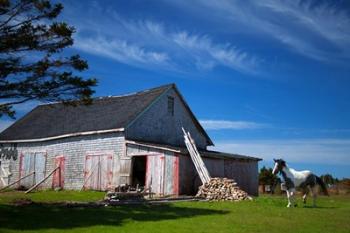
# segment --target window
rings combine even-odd
[[[168,114],[171,114],[169,115],[174,116],[174,98],[170,96],[168,96]]]

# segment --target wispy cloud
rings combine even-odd
[[[214,41],[210,35],[196,31],[196,33],[183,29],[145,18],[137,19],[123,17],[115,10],[102,6],[97,2],[94,3],[94,11],[82,9],[85,15],[80,17],[75,14],[82,7],[69,2],[71,11],[66,12],[65,17],[70,20],[78,29],[75,39],[74,47],[89,53],[110,58],[122,63],[135,66],[153,69],[177,70],[180,72],[209,71],[218,66],[223,66],[239,72],[257,74],[260,68],[259,63],[261,60],[255,55],[236,47],[231,43]],[[95,18],[95,14],[104,15],[104,17]]]
[[[291,50],[304,56],[323,61],[339,61],[345,58],[350,59],[350,13],[333,2],[317,1],[310,0],[302,1],[275,0],[259,1],[238,1],[220,0],[216,1],[196,0],[194,2],[176,1],[170,2],[186,9],[190,9],[197,14],[201,14],[205,20],[215,19],[216,22],[220,22],[221,26],[226,25],[226,28],[232,29],[246,33],[250,33],[266,38],[272,38],[287,46]],[[211,18],[207,18],[208,12],[210,12]]]
[[[189,50],[190,53],[195,55],[197,67],[200,69],[204,67],[210,69],[215,65],[220,64],[242,72],[254,73],[258,66],[258,62],[256,57],[250,55],[246,52],[241,51],[234,47],[229,44],[214,44],[211,39],[207,36],[191,35],[186,31],[182,31],[173,35],[174,42],[184,48]]]
[[[340,164],[344,165],[346,164],[350,165],[350,139],[303,139],[293,140],[289,139],[281,140],[277,139],[275,140],[250,140],[222,141],[216,142],[215,149],[227,152],[243,154],[260,157],[271,162],[273,158],[283,158],[287,161],[292,162],[322,164]]]
[[[146,65],[150,65],[169,66],[169,57],[167,53],[154,51],[143,48],[136,45],[131,44],[126,41],[116,40],[117,39],[109,40],[101,36],[102,37],[92,38],[77,37],[75,47],[86,52],[103,56],[111,58],[125,64],[134,64],[140,66]]]
[[[200,120],[200,122],[205,129],[210,130],[214,130],[231,129],[235,130],[252,129],[257,129],[264,128],[268,127],[268,125],[254,122],[244,121],[238,121],[218,120]]]

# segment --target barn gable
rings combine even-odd
[[[206,149],[207,145],[214,145],[196,118],[174,84],[172,86],[154,101],[152,104],[146,111],[133,121],[126,127],[126,138],[128,139],[152,142],[177,146],[185,146],[183,137],[183,133],[181,129],[183,127],[190,132],[196,142],[197,146],[202,149]]]

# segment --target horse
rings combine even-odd
[[[291,207],[296,206],[294,198],[295,194],[295,191],[297,187],[301,188],[303,192],[303,203],[306,204],[306,200],[308,192],[311,191],[312,196],[313,200],[313,207],[316,207],[317,185],[319,185],[325,195],[329,196],[327,188],[325,184],[320,177],[317,176],[310,171],[306,170],[302,171],[297,171],[291,168],[287,167],[286,162],[282,159],[274,159],[275,164],[272,172],[275,176],[278,173],[280,173],[285,183],[287,196],[288,200],[288,204],[287,207]]]

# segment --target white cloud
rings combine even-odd
[[[226,42],[218,42],[211,39],[210,35],[198,33],[192,33],[187,30],[182,30],[163,23],[146,19],[139,19],[125,18],[113,9],[101,6],[97,1],[91,6],[95,10],[87,9],[74,3],[66,2],[70,11],[64,12],[65,16],[78,30],[75,39],[74,47],[83,51],[97,55],[108,57],[122,63],[139,67],[166,70],[176,70],[180,72],[209,71],[218,66],[224,66],[239,72],[257,74],[259,70],[259,64],[260,60],[255,56]],[[75,11],[84,11],[84,16],[77,16]],[[96,18],[96,14],[105,16]]]
[[[345,58],[350,59],[350,20],[349,13],[335,4],[309,0],[304,1],[300,0],[295,1],[279,0],[253,1],[238,1],[220,0],[216,1],[198,0],[192,2],[178,1],[171,1],[172,3],[192,12],[202,16],[206,20],[212,20],[218,22],[218,26],[232,30],[237,32],[254,34],[256,38],[273,38],[285,45],[291,50],[298,53],[316,60],[327,61],[340,61]],[[210,11],[211,18],[207,17]]]
[[[201,125],[207,130],[212,130],[231,129],[237,130],[248,129],[256,129],[268,127],[266,126],[268,125],[259,123],[246,121],[236,121],[218,120],[200,120]]]
[[[174,42],[184,48],[189,50],[189,53],[193,54],[196,58],[198,67],[202,67],[211,68],[216,64],[220,64],[241,72],[254,73],[257,67],[257,59],[245,52],[243,52],[234,47],[229,44],[214,44],[211,39],[207,36],[191,35],[186,31],[182,31],[173,35]],[[202,58],[205,61],[201,61]]]
[[[276,139],[278,140],[250,140],[245,141],[241,140],[233,141],[220,141],[216,143],[215,150],[248,155],[262,158],[267,161],[271,161],[275,158],[283,158],[288,162],[292,162],[322,164],[329,164],[350,165],[350,139],[305,139],[291,140],[287,139],[283,140]]]
[[[168,54],[145,49],[136,45],[131,44],[125,41],[117,40],[118,39],[110,40],[102,37],[92,38],[88,38],[78,37],[75,44],[75,47],[86,52],[99,55],[108,57],[123,63],[129,64],[133,64],[141,66],[144,65],[152,65],[169,66],[169,59]]]

